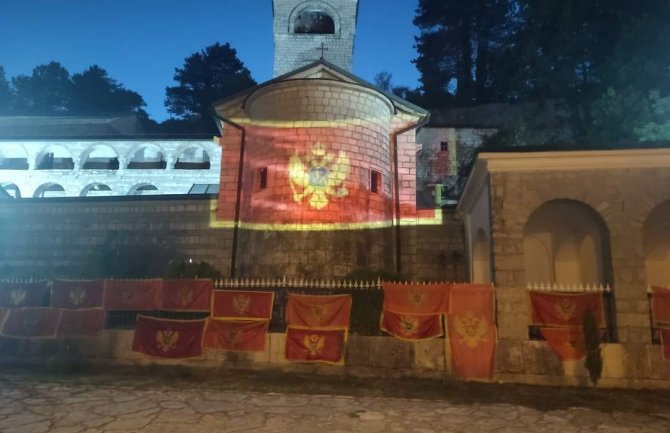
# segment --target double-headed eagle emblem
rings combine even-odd
[[[289,179],[295,201],[300,204],[307,196],[309,205],[313,208],[319,210],[325,207],[329,202],[331,196],[338,197],[345,197],[349,192],[343,184],[349,173],[350,163],[345,152],[340,151],[337,158],[332,154],[328,153],[321,143],[316,143],[309,156],[305,157],[305,163],[302,158],[296,154],[290,158],[288,168]]]
[[[11,290],[11,291],[9,295],[10,297],[10,303],[15,306],[17,306],[24,302],[27,297],[27,290],[24,288],[18,288]]]
[[[165,353],[168,352],[176,347],[179,336],[179,332],[175,330],[159,330],[156,334],[156,344],[158,349]]]
[[[233,297],[233,308],[236,313],[240,316],[244,315],[248,310],[250,306],[251,302],[251,298],[246,295],[241,294]]]
[[[488,321],[483,316],[479,317],[475,316],[473,312],[468,312],[463,315],[456,315],[454,318],[454,324],[457,336],[462,341],[470,348],[473,348],[477,346],[482,342],[486,340],[489,328]]]
[[[69,298],[72,304],[76,307],[78,307],[83,304],[86,298],[87,294],[86,289],[79,286],[77,286],[69,291]]]
[[[555,304],[555,310],[558,317],[566,322],[575,317],[577,306],[576,308],[576,304],[573,300],[567,299],[562,299],[561,301]]]
[[[307,350],[310,356],[315,356],[320,355],[324,348],[325,344],[325,337],[322,335],[314,334],[310,334],[304,337],[303,344]]]

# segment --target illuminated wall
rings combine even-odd
[[[325,275],[338,276],[358,267],[394,268],[394,234],[390,228],[403,222],[416,223],[416,147],[414,127],[426,113],[422,111],[414,111],[374,89],[318,63],[314,68],[288,78],[263,84],[238,97],[217,105],[217,114],[222,117],[222,171],[217,224],[234,228],[236,221],[240,229],[240,267],[250,273],[276,273],[278,267],[292,265],[299,276],[306,263],[321,263],[325,266],[340,266]],[[243,149],[242,177],[238,178],[242,145]],[[320,233],[307,237],[299,232]],[[394,148],[397,144],[397,165],[396,169]]]

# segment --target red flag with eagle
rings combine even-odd
[[[447,320],[454,373],[461,378],[470,379],[490,379],[493,372],[493,365],[496,340],[496,334],[493,299],[494,290],[491,285],[462,283],[464,284],[453,284],[450,289],[449,304],[449,311]]]
[[[442,314],[409,314],[395,313],[391,311],[383,310],[380,322],[380,328],[391,335],[400,339],[416,341],[429,339],[442,336],[443,332]]]
[[[306,295],[289,293],[286,311],[286,320],[288,326],[293,326],[312,327],[322,329],[349,329],[352,300],[351,295]]]
[[[269,320],[241,320],[215,319],[211,317],[207,319],[203,342],[205,348],[232,351],[264,351],[266,346],[266,338],[269,324]]]
[[[212,295],[211,316],[217,318],[222,318],[240,320],[271,319],[272,315],[272,308],[274,300],[274,292],[250,291],[222,290],[213,290]]]
[[[182,320],[162,319],[138,315],[133,339],[132,350],[149,356],[165,358],[191,358],[201,356],[203,335],[206,319],[196,320]]]
[[[127,280],[105,280],[104,304],[104,308],[108,310],[157,310],[161,308],[161,302],[162,280],[156,279],[131,279]]]
[[[574,326],[581,327],[583,322],[584,313],[588,310],[593,311],[598,325],[600,327],[604,326],[602,307],[602,297],[601,293],[588,293],[562,292],[558,293],[554,292],[543,292],[529,291],[532,314],[532,325],[561,326]]]
[[[20,283],[4,282],[0,282],[0,307],[13,308],[36,307],[42,307],[48,305],[44,300],[48,300],[49,283],[46,281],[40,281],[36,282],[24,282]]]
[[[69,309],[78,309],[97,308],[103,306],[104,280],[54,280],[52,288],[52,299],[51,304],[53,307]]]
[[[204,311],[206,312],[210,310],[211,294],[213,287],[213,281],[210,279],[180,279],[176,280],[163,280],[162,301],[162,309],[174,311]]]
[[[384,293],[384,302],[383,306],[384,310],[397,313],[418,314],[441,314],[446,313],[448,308],[449,290],[451,283],[399,283],[383,282],[382,286]]]
[[[95,336],[104,328],[106,320],[106,311],[101,308],[93,308],[89,309],[63,309],[56,333],[58,337],[65,336]]]
[[[670,327],[670,289],[656,286],[651,287],[652,296],[651,300],[652,310],[652,316],[653,326],[656,327],[661,326]]]
[[[3,324],[1,335],[15,337],[55,337],[56,331],[61,315],[61,309],[54,308],[50,308],[28,307],[30,308],[15,308],[9,309]]]
[[[286,359],[290,361],[307,362],[316,362],[341,365],[344,365],[344,350],[348,334],[347,330],[343,329],[316,329],[288,327],[286,334],[286,342],[285,353]]]
[[[584,357],[586,353],[585,340],[582,327],[541,327],[540,330],[543,337],[553,351],[563,360],[578,360]]]

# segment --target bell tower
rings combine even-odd
[[[274,77],[279,76],[299,68],[322,58],[331,63],[346,70],[351,72],[354,40],[358,9],[358,0],[326,0],[322,1],[306,0],[273,0],[274,42],[275,46],[274,65]]]

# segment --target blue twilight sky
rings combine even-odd
[[[254,79],[260,83],[272,78],[273,57],[272,14],[271,0],[111,0],[0,0],[0,63],[9,78],[19,74],[30,74],[35,66],[54,60],[60,62],[72,75],[95,63],[107,70],[110,76],[144,97],[149,114],[156,120],[163,120],[168,116],[163,103],[165,87],[173,85],[174,67],[182,67],[185,57],[216,42],[228,42],[238,51],[238,56],[250,70]],[[418,31],[412,24],[418,0],[360,0],[358,22],[354,53],[354,74],[372,82],[375,74],[381,71],[392,72],[394,85],[417,86],[419,75],[411,60],[416,57],[413,37]]]

